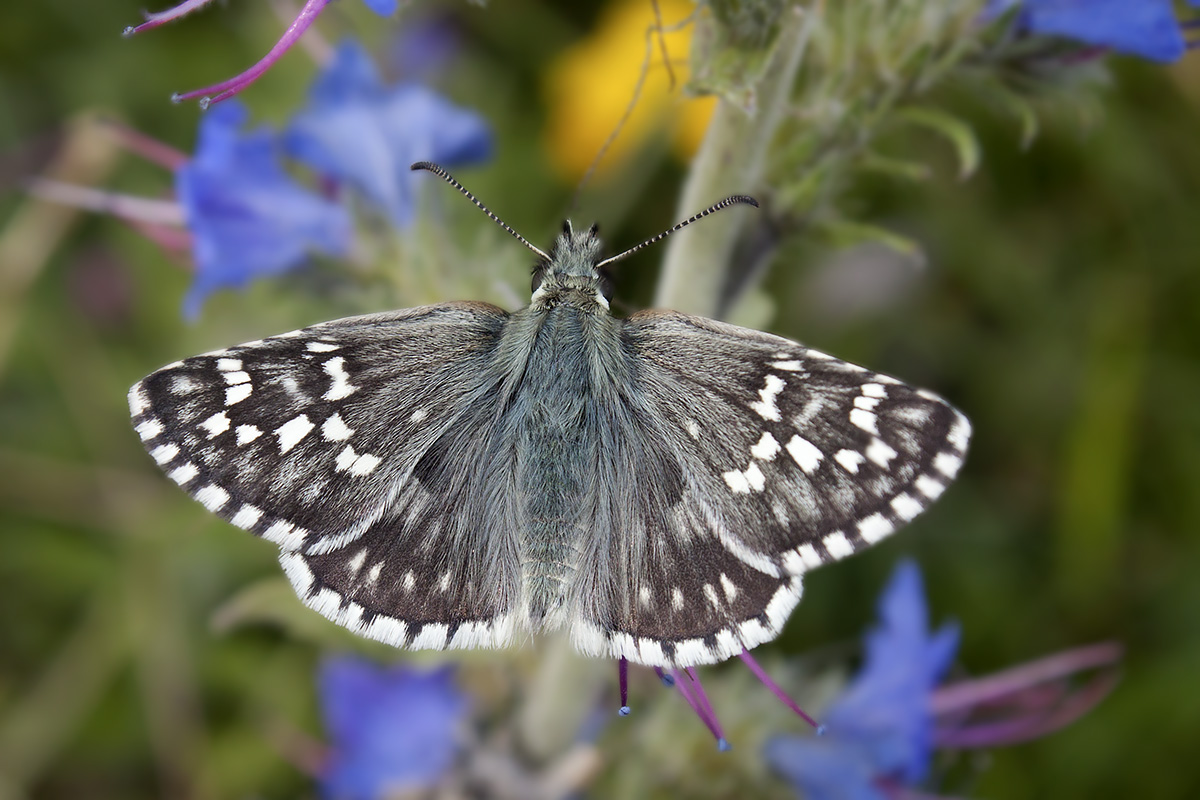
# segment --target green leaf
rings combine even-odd
[[[872,243],[881,244],[921,263],[925,262],[924,251],[917,242],[905,236],[875,225],[842,219],[825,221],[820,224],[819,230],[826,235],[834,246],[844,248],[862,244]]]
[[[948,113],[934,108],[911,106],[897,110],[896,114],[899,119],[921,127],[925,127],[945,137],[954,147],[959,163],[959,179],[966,179],[979,167],[981,153],[979,143],[972,128],[960,119]]]

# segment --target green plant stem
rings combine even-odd
[[[794,80],[813,26],[814,12],[796,8],[783,17],[772,55],[756,91],[757,107],[750,112],[722,98],[719,102],[700,149],[695,158],[681,196],[678,216],[682,219],[732,193],[752,191],[762,184],[769,147],[787,108]],[[679,232],[670,240],[654,301],[656,306],[709,316],[717,314],[731,255],[752,210],[731,209]]]

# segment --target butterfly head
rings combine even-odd
[[[601,243],[596,225],[578,232],[569,220],[564,222],[563,229],[550,251],[548,258],[539,260],[534,269],[532,280],[533,304],[547,306],[566,304],[584,308],[597,306],[607,312],[612,294],[612,284],[607,272],[599,268]]]

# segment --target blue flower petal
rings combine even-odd
[[[363,0],[369,9],[382,16],[391,16],[396,13],[398,5],[398,0]]]
[[[302,264],[312,250],[339,255],[349,248],[352,226],[347,210],[293,182],[278,163],[275,138],[269,131],[240,132],[248,113],[236,100],[214,107],[202,117],[195,156],[176,170],[174,185],[193,239],[194,281],[185,301],[185,315],[194,319],[204,299],[217,288],[245,286],[254,277],[279,274]]]
[[[455,106],[428,88],[410,84],[385,88],[365,52],[354,42],[343,43],[329,68],[314,85],[308,107],[293,118],[284,136],[284,145],[290,154],[330,178],[350,184],[384,212],[397,227],[407,226],[415,216],[414,198],[418,179],[410,169],[412,161],[429,160],[450,165],[482,161],[491,153],[491,132],[485,121],[475,113]]]
[[[458,749],[457,730],[466,714],[467,698],[454,687],[449,667],[426,673],[402,667],[382,668],[360,660],[343,658],[326,662],[319,677],[321,708],[331,739],[331,755],[320,780],[325,795],[342,800],[373,800],[399,788],[418,788],[433,785],[449,769]]]
[[[776,737],[765,743],[764,754],[769,764],[803,794],[806,800],[888,800],[876,785],[874,768],[869,759],[855,748],[843,746],[833,740],[796,737]]]
[[[845,742],[853,742],[865,752],[879,774],[899,776],[909,783],[920,781],[927,773],[932,745],[932,722],[928,697],[952,661],[958,642],[957,626],[945,625],[935,636],[929,633],[927,608],[919,569],[913,561],[901,562],[881,597],[879,611],[881,625],[867,635],[865,664],[845,692],[828,711],[825,720],[830,734]]]
[[[1015,5],[1020,6],[1019,25],[1037,34],[1061,36],[1162,62],[1171,62],[1179,59],[1187,49],[1171,0],[1022,0],[992,0],[984,14],[1004,10]]]

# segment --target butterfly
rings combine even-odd
[[[506,226],[438,165],[413,164],[441,176],[538,255],[530,305],[514,314],[479,302],[455,302],[337,320],[176,362],[139,381],[128,394],[133,423],[150,455],[173,481],[218,517],[279,545],[282,569],[304,604],[358,634],[407,649],[501,647],[537,632],[565,629],[582,653],[668,668],[718,662],[776,637],[800,598],[804,573],[876,543],[918,515],[943,492],[963,464],[971,429],[966,417],[936,395],[773,335],[672,311],[641,311],[621,320],[610,313],[606,266],[721,207],[754,200],[736,195],[619,256],[603,260],[596,228],[578,231],[568,222],[547,254]]]

